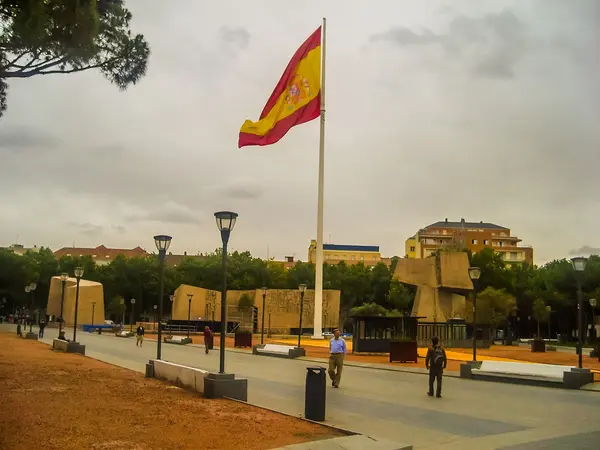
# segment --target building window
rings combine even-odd
[[[65,256],[70,257],[71,257],[71,254],[68,254]]]
[[[503,242],[501,241],[499,241],[498,244],[499,247],[503,247]]]
[[[345,260],[347,259],[346,255],[342,255],[342,259]]]
[[[447,230],[443,229],[445,230],[442,230],[442,234],[445,235],[447,234]]]
[[[514,261],[515,260],[517,260],[517,252],[510,252],[510,259]]]
[[[477,245],[478,244],[478,240],[477,239],[473,239],[472,242],[473,245]]]
[[[415,247],[413,246],[411,246],[410,249],[411,252],[414,252],[415,251]]]
[[[356,256],[355,258],[355,255],[352,255],[351,258],[351,260],[355,260]]]
[[[94,258],[96,258],[98,256],[94,254],[93,257]]]
[[[360,261],[364,261],[364,256],[360,256]]]
[[[378,259],[376,258],[378,257],[374,256],[373,255],[372,260],[376,261]]]
[[[489,239],[488,241],[487,239],[483,241],[484,243],[484,245],[489,245]]]

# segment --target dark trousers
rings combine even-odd
[[[429,392],[432,396],[434,392],[434,382],[437,378],[436,395],[441,396],[442,381],[443,369],[441,368],[435,368],[431,367],[429,373]]]
[[[44,333],[44,328],[42,327],[40,327],[39,332],[39,337],[43,337]]]

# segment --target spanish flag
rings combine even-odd
[[[276,143],[294,126],[310,121],[320,116],[321,58],[321,27],[319,27],[303,44],[295,53],[266,104],[258,121],[254,122],[246,120],[240,129],[238,148],[253,145],[265,146]]]

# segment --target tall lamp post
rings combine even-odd
[[[159,297],[159,308],[158,329],[158,333],[157,337],[158,341],[157,350],[157,359],[160,360],[161,358],[162,331],[161,330],[162,326],[163,308],[164,284],[164,273],[166,253],[171,243],[172,237],[167,235],[158,235],[154,237],[156,247],[159,253],[159,266],[160,274]]]
[[[132,332],[133,323],[134,319],[134,306],[136,302],[136,300],[135,298],[131,298],[130,303],[131,301],[131,308],[130,327],[130,332]]]
[[[35,306],[35,300],[34,293],[38,285],[34,282],[32,282],[29,287],[30,287],[31,300],[32,312],[33,314],[33,310]],[[33,321],[33,316],[31,316],[30,319],[30,333],[33,333],[32,329]]]
[[[62,340],[66,340],[63,329],[63,325],[64,319],[63,320],[64,305],[65,289],[68,278],[68,273],[61,273],[60,278],[62,283],[61,304],[60,310],[59,327],[59,334],[58,339]]]
[[[30,289],[30,285],[26,285],[24,289],[26,294],[26,303],[30,303],[31,302]],[[24,331],[27,331],[27,324],[25,321],[24,329],[25,327]],[[29,317],[29,321],[31,324],[31,318]],[[30,315],[28,313],[27,315],[28,317]]]
[[[266,287],[262,287],[262,309],[261,330],[261,344],[264,344],[264,330],[265,326],[264,325],[265,315],[265,311],[266,297],[268,288]]]
[[[578,344],[577,348],[578,356],[578,367],[582,369],[582,358],[583,336],[583,304],[582,281],[582,274],[585,269],[587,262],[587,258],[583,257],[575,257],[571,259],[572,266],[574,270],[577,288],[577,310],[578,314],[577,318],[578,326]]]
[[[73,338],[73,342],[77,342],[76,339],[77,326],[78,308],[80,281],[84,273],[83,267],[79,266],[74,269],[74,273],[76,278],[76,293],[75,312],[74,323]]]
[[[92,311],[91,326],[93,329],[94,322],[94,318],[95,308],[96,302],[92,302]]]
[[[594,298],[589,299],[589,301],[592,311],[592,320],[591,337],[594,342],[595,342],[596,338],[596,331],[595,308],[597,304],[597,300]]]
[[[188,298],[188,316],[187,331],[187,335],[188,339],[190,336],[190,329],[191,323],[190,325],[191,317],[191,304],[193,296],[193,294],[187,294]]]
[[[299,324],[298,343],[297,347],[300,348],[301,344],[302,328],[302,321],[303,311],[304,295],[306,291],[307,287],[307,285],[305,284],[300,284],[299,286],[300,298],[300,311]]]
[[[159,305],[155,305],[157,304],[153,305],[153,319],[154,323],[153,325],[155,331],[156,329],[156,313],[158,306]]]
[[[125,319],[126,307],[124,298],[121,298],[119,302],[123,310],[122,317],[121,326],[121,330],[123,330],[124,326]]]
[[[548,327],[548,338],[550,341],[551,337],[551,306],[547,304],[546,308],[548,315],[547,313]]]
[[[481,269],[478,267],[469,267],[468,273],[473,285],[472,298],[473,296],[473,331],[472,329],[473,337],[472,335],[473,343],[473,362],[477,362],[476,355],[476,307],[477,293],[478,281],[480,277],[481,273]]]
[[[174,304],[175,296],[170,294],[169,299],[171,303],[171,321],[173,321],[174,317]]]
[[[219,373],[224,374],[225,372],[225,340],[227,329],[226,299],[227,287],[227,246],[230,236],[230,234],[234,227],[238,216],[237,213],[229,211],[219,211],[214,214],[217,226],[220,231],[223,245],[222,254],[222,261],[223,279],[221,303],[221,310],[220,343],[220,366]]]

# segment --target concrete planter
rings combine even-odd
[[[534,339],[531,343],[531,351],[534,352],[545,352],[546,350],[545,341],[540,339]]]
[[[125,338],[133,337],[134,335],[134,333],[132,332],[123,331],[115,334],[116,337]]]
[[[27,334],[25,336],[26,339],[34,340],[38,340],[38,334],[36,333],[31,332],[27,332]]]
[[[53,350],[60,351],[68,353],[77,353],[85,355],[85,345],[80,344],[75,342],[70,342],[65,340],[57,339],[53,339]]]
[[[165,337],[164,339],[164,343],[174,344],[179,345],[185,345],[193,343],[191,338],[177,336],[173,336],[171,337]]]
[[[404,362],[411,361],[416,363],[418,359],[417,345],[417,341],[391,341],[390,344],[390,362]]]

